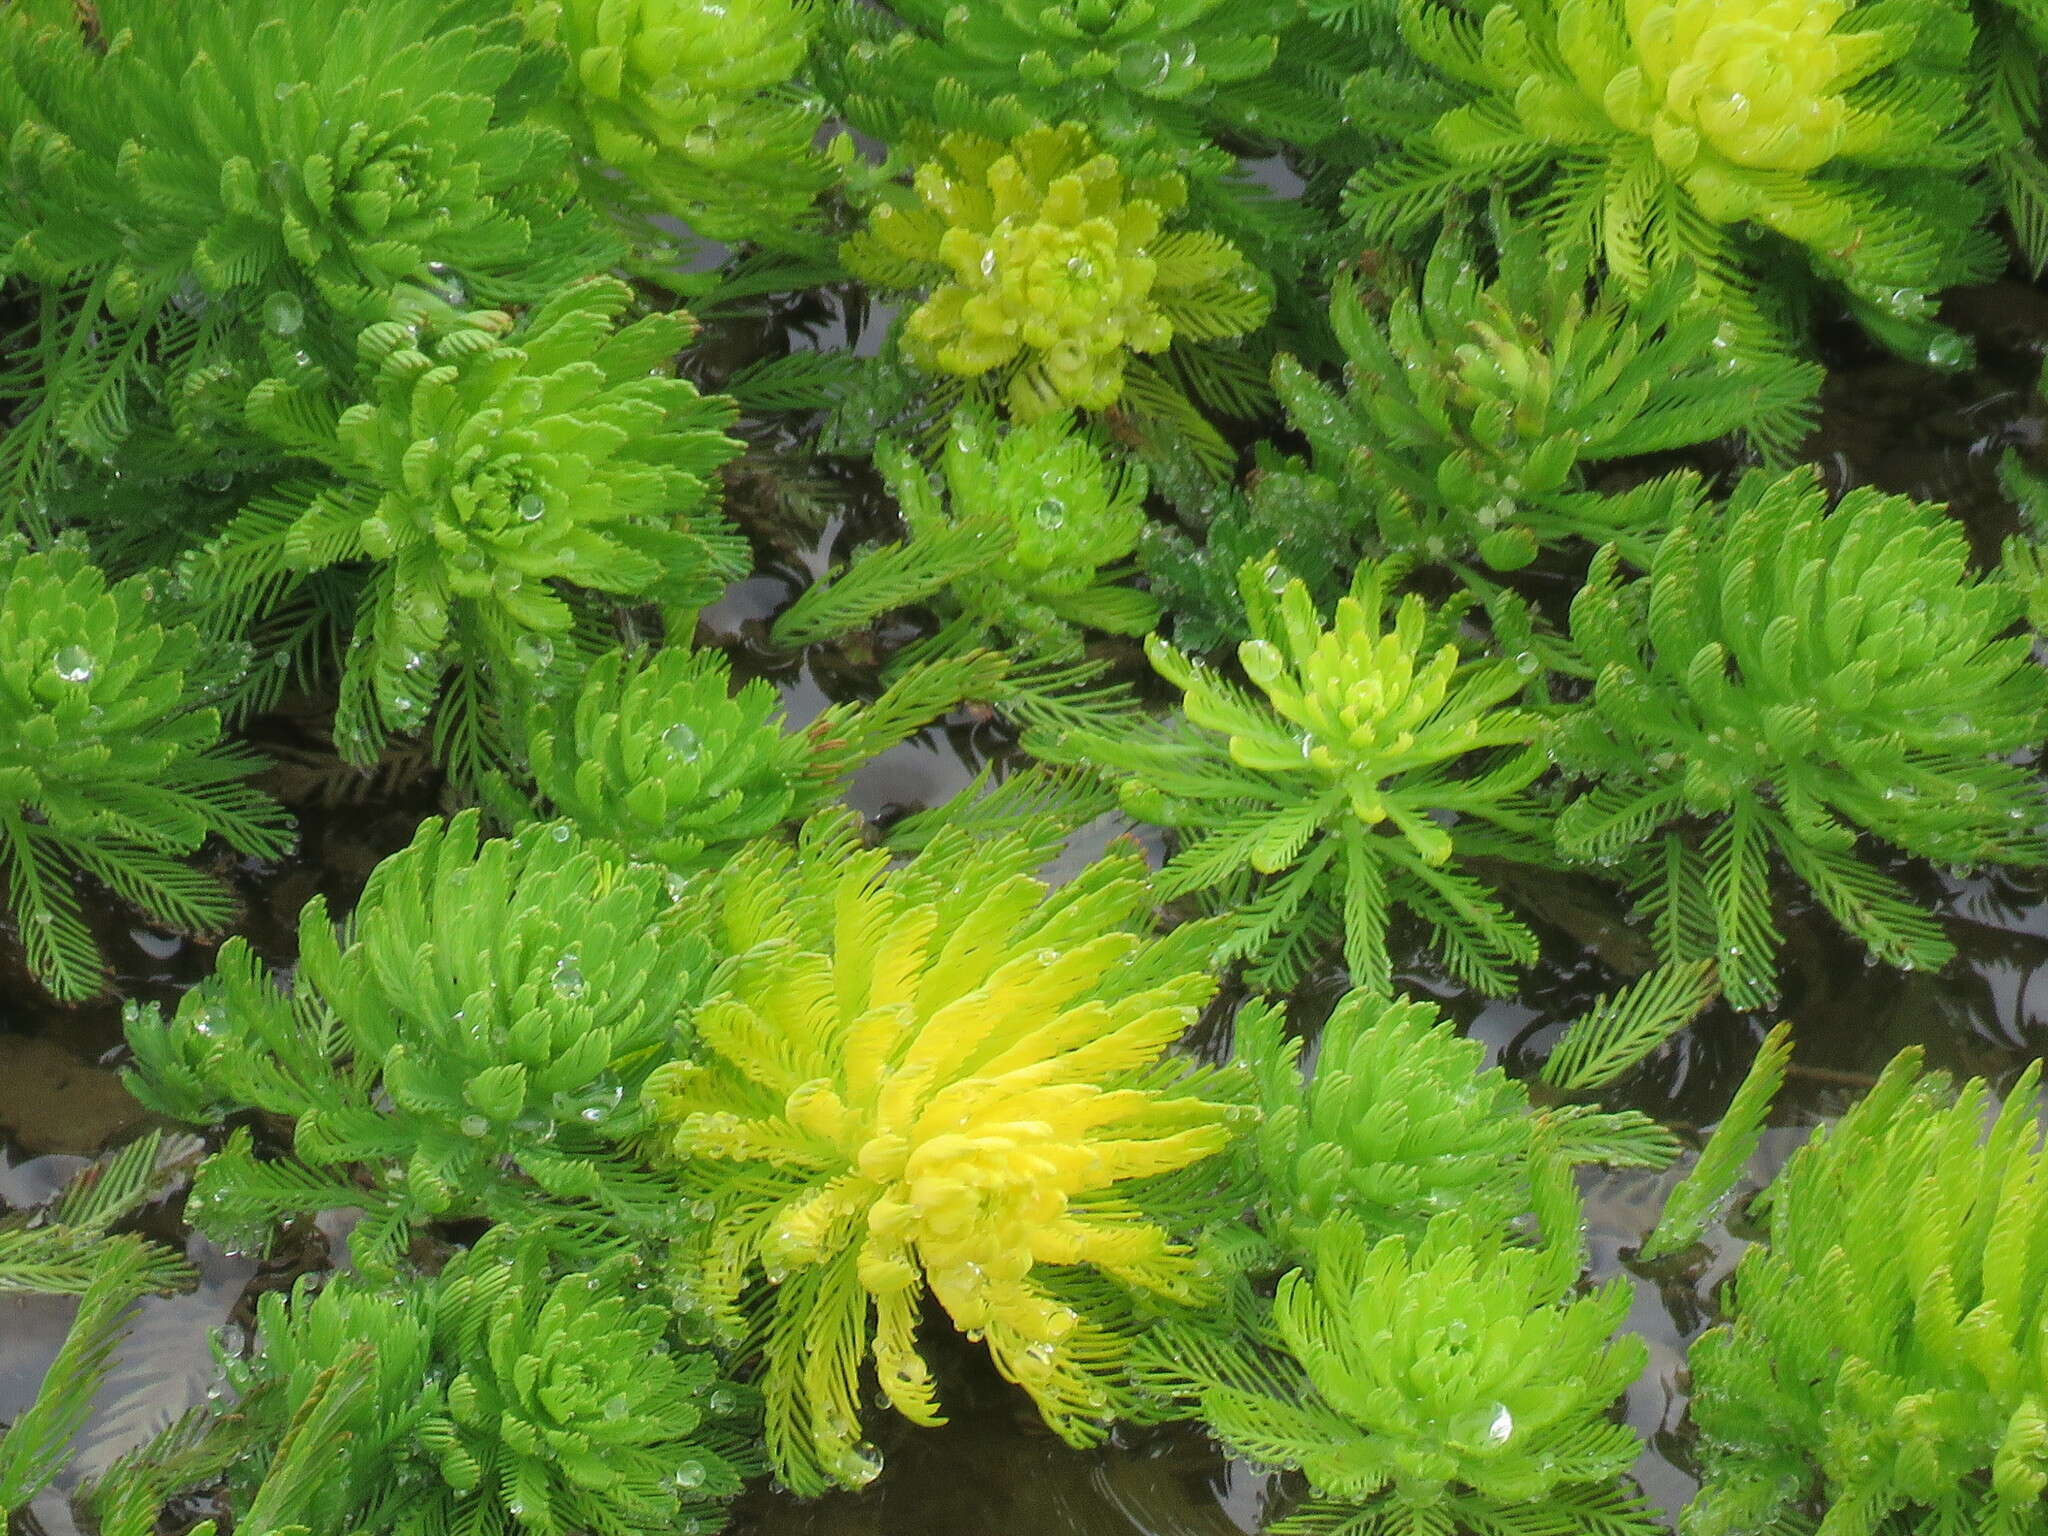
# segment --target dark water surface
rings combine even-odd
[[[1766,1026],[1782,1015],[1795,1023],[1795,1065],[1751,1177],[1760,1185],[1816,1123],[1841,1112],[1901,1046],[1922,1042],[1932,1064],[2006,1084],[2048,1044],[2048,879],[1957,875],[1904,864],[1897,871],[1944,919],[1962,957],[1939,975],[1871,967],[1857,947],[1808,910],[1788,911],[1784,1006],[1768,1018],[1714,1010],[1607,1098],[1658,1115],[1694,1144],[1722,1113]],[[733,1529],[760,1536],[1227,1536],[1284,1509],[1293,1486],[1228,1460],[1189,1428],[1124,1432],[1090,1453],[1064,1448],[970,1350],[937,1342],[948,1427],[924,1432],[878,1412],[872,1429],[886,1468],[865,1492],[802,1503],[764,1488],[741,1503]],[[2013,523],[1993,473],[2003,451],[2048,455],[2048,415],[2033,391],[2048,333],[2048,297],[2015,284],[1958,296],[1953,318],[1980,338],[1981,366],[1956,377],[1859,355],[1832,368],[1824,418],[1808,450],[1837,489],[1862,483],[1954,504],[1988,559]],[[36,1205],[87,1158],[142,1129],[148,1118],[119,1088],[119,1004],[54,1007],[26,980],[10,943],[0,943],[0,1208]],[[1586,1180],[1593,1273],[1629,1275],[1636,1294],[1629,1325],[1649,1342],[1652,1363],[1627,1400],[1627,1416],[1650,1445],[1636,1472],[1649,1497],[1674,1514],[1692,1492],[1684,1418],[1686,1342],[1715,1320],[1714,1295],[1742,1250],[1744,1233],[1715,1227],[1704,1249],[1655,1266],[1636,1266],[1633,1253],[1682,1167],[1664,1174],[1610,1173]],[[403,845],[436,802],[432,781],[399,773],[375,785],[334,766],[312,710],[261,722],[261,744],[284,760],[271,785],[302,813],[303,848],[283,866],[237,869],[251,943],[276,964],[289,964],[297,909],[317,892],[345,911],[377,859]],[[840,465],[791,475],[769,454],[741,494],[764,566],[704,617],[708,638],[729,647],[743,670],[775,679],[795,722],[871,685],[868,659],[842,650],[794,659],[766,649],[765,622],[827,558],[879,525],[871,487]],[[1469,998],[1426,971],[1405,976],[1411,989],[1437,997],[1514,1070],[1531,1070],[1560,1026],[1640,961],[1641,942],[1597,891],[1565,881],[1518,893],[1546,932],[1546,958],[1513,1002]],[[205,1276],[196,1294],[145,1302],[75,1470],[95,1469],[212,1389],[207,1331],[239,1317],[258,1264],[192,1238],[187,1249]],[[947,798],[1003,743],[991,727],[934,732],[865,769],[853,787],[856,806],[873,815]],[[212,948],[107,915],[102,936],[122,995],[168,1001],[210,970]],[[70,1302],[0,1300],[0,1420],[20,1411],[62,1335]],[[54,1494],[34,1512],[51,1536],[74,1529]],[[802,501],[826,506],[825,531],[781,510]],[[176,1199],[149,1215],[159,1231],[178,1236]]]

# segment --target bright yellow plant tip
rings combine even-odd
[[[1708,173],[1714,158],[1753,170],[1804,174],[1818,169],[1843,151],[1854,117],[1842,92],[1889,58],[1883,33],[1834,31],[1849,6],[1835,0],[1628,0],[1627,18],[1638,61],[1610,78],[1603,95],[1617,126],[1653,137],[1659,157],[1674,174]]]
[[[940,1422],[931,1376],[914,1338],[926,1294],[1034,1398],[1051,1427],[1079,1444],[1099,1437],[1125,1341],[1090,1303],[1121,1288],[1191,1300],[1198,1271],[1141,1186],[1222,1150],[1233,1110],[1199,1096],[1200,1078],[1161,1061],[1213,987],[1175,942],[1144,939],[1151,902],[1136,855],[1113,856],[1054,893],[1025,873],[1038,855],[1011,838],[983,847],[943,846],[893,873],[883,852],[856,851],[837,823],[801,862],[782,849],[752,852],[735,863],[719,890],[729,961],[725,991],[696,1017],[702,1058],[658,1071],[648,1093],[709,1222],[696,1251],[705,1302],[762,1349],[770,1449],[781,1477],[799,1492],[866,1480],[877,1463],[858,1443],[859,1373],[870,1356],[887,1402],[919,1423]]]
[[[884,204],[843,253],[850,271],[885,287],[930,290],[903,325],[904,356],[923,369],[1003,384],[1008,411],[1022,421],[1070,408],[1105,410],[1122,398],[1130,355],[1162,353],[1177,341],[1204,341],[1245,334],[1264,321],[1270,302],[1241,253],[1216,235],[1163,229],[1187,199],[1179,177],[1129,178],[1116,158],[1097,151],[1085,127],[1035,128],[1007,144],[966,134],[951,134],[915,177],[916,204]]]

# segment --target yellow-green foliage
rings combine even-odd
[[[946,621],[924,650],[941,654],[978,644],[1005,644],[1043,656],[1079,657],[1086,628],[1137,636],[1151,630],[1161,614],[1157,600],[1122,581],[1147,522],[1143,506],[1149,482],[1144,467],[1108,453],[1062,413],[1000,431],[985,410],[956,411],[940,457],[944,490],[916,456],[886,439],[875,449],[875,461],[896,501],[909,538],[857,559],[839,578],[815,584],[777,618],[773,637],[781,645],[805,644],[864,624],[915,603]]]
[[[1464,1529],[1514,1536],[1568,1530],[1647,1536],[1656,1528],[1616,1486],[1640,1447],[1632,1430],[1608,1417],[1610,1404],[1641,1372],[1648,1353],[1640,1337],[1612,1335],[1629,1308],[1630,1289],[1620,1282],[1574,1296],[1576,1233],[1547,1250],[1513,1246],[1461,1213],[1433,1221],[1418,1242],[1394,1235],[1373,1242],[1357,1221],[1338,1216],[1316,1233],[1310,1266],[1283,1276],[1271,1310],[1277,1357],[1257,1373],[1208,1385],[1201,1398],[1203,1415],[1223,1442],[1241,1455],[1300,1468],[1315,1494],[1281,1526],[1294,1536],[1413,1535]]]
[[[685,218],[698,232],[716,239],[786,242],[830,175],[811,145],[823,108],[791,83],[803,63],[816,19],[804,0],[536,0],[527,9],[529,32],[566,50],[571,62],[554,116],[595,161],[592,190],[603,192],[605,167],[621,172],[663,211]]]
[[[855,274],[882,287],[928,291],[903,325],[903,351],[921,369],[987,381],[1021,420],[1069,408],[1105,410],[1124,397],[1134,354],[1157,356],[1174,344],[1243,335],[1263,322],[1270,302],[1254,271],[1228,242],[1207,232],[1165,229],[1187,200],[1184,183],[1173,175],[1130,179],[1114,156],[1098,152],[1086,127],[1071,123],[1027,132],[1008,144],[969,134],[950,134],[915,176],[915,197],[881,204],[843,253]]]
[[[12,538],[0,543],[0,907],[12,916],[31,972],[59,998],[81,999],[100,989],[104,974],[76,877],[82,872],[163,924],[191,931],[215,930],[234,914],[233,895],[218,879],[183,862],[213,835],[245,854],[276,858],[290,847],[289,818],[247,782],[263,761],[221,742],[221,716],[206,703],[228,682],[239,656],[207,646],[191,624],[165,627],[152,582],[141,577],[111,584],[73,542],[31,554]]]
[[[1775,995],[1779,934],[1773,912],[1773,863],[1781,860],[1848,931],[1892,964],[1939,967],[1954,951],[1938,923],[1856,846],[1866,833],[1918,857],[1963,864],[2032,864],[2044,858],[2042,785],[2010,755],[2041,739],[2048,716],[2048,677],[2032,662],[2028,637],[2012,632],[2022,606],[2009,583],[1976,578],[1964,528],[1940,507],[1857,488],[1829,510],[1815,472],[1749,473],[1722,504],[1696,496],[1656,548],[1649,575],[1629,580],[1615,548],[1603,549],[1571,607],[1572,637],[1596,686],[1560,723],[1553,742],[1558,763],[1592,783],[1554,822],[1558,848],[1575,860],[1628,861],[1658,951],[1669,960],[1715,958],[1731,1001],[1756,1008]]]
[[[1876,1532],[2029,1536],[2042,1530],[2048,1489],[2048,1162],[2036,1109],[2039,1063],[2020,1076],[1986,1136],[1988,1094],[1981,1079],[1952,1094],[1939,1078],[1922,1077],[1918,1048],[1900,1053],[1866,1099],[1795,1155],[1769,1191],[1769,1239],[1748,1250],[1729,1290],[1730,1321],[1693,1347],[1694,1416],[1702,1434],[1703,1487],[1680,1527],[1689,1536],[1743,1536],[1812,1530],[1808,1508],[1826,1507],[1825,1536],[1872,1536]]]
[[[1160,607],[1150,595],[1115,583],[1137,545],[1146,520],[1143,507],[1148,481],[1142,468],[1107,456],[1063,415],[1047,417],[1004,433],[979,416],[957,416],[942,459],[950,508],[899,460],[892,481],[911,535],[932,537],[968,522],[987,526],[1004,552],[989,565],[958,578],[951,586],[967,629],[1052,652],[1079,650],[1077,628],[1124,634],[1145,634],[1157,620]]]
[[[1728,217],[1729,167],[1809,173],[1850,148],[1850,108],[1842,93],[1884,61],[1890,46],[1881,30],[1835,30],[1849,6],[1841,0],[1627,0],[1625,8],[1636,60],[1609,77],[1602,96],[1616,124],[1650,137],[1662,162],[1683,180],[1714,216]]]
[[[1253,981],[1285,989],[1301,977],[1322,941],[1340,935],[1354,981],[1382,993],[1392,986],[1386,933],[1394,907],[1405,907],[1429,924],[1439,952],[1459,976],[1483,990],[1506,992],[1513,967],[1535,959],[1536,939],[1461,862],[1476,852],[1527,856],[1539,824],[1523,791],[1543,770],[1544,720],[1506,703],[1523,687],[1524,675],[1509,660],[1462,661],[1447,620],[1413,594],[1390,606],[1380,570],[1367,563],[1327,624],[1301,581],[1282,582],[1270,562],[1254,560],[1239,575],[1253,638],[1237,649],[1251,692],[1154,635],[1146,649],[1157,672],[1183,690],[1184,721],[1089,725],[1033,745],[1039,754],[1093,766],[1114,781],[1129,812],[1180,832],[1180,847],[1159,878],[1163,896],[1200,894],[1231,929],[1222,953],[1257,960]]]
[[[467,670],[435,724],[438,742],[465,775],[495,753],[493,710],[470,707],[481,693],[500,711],[522,686],[559,686],[603,620],[590,591],[687,608],[711,600],[745,563],[738,543],[715,512],[718,468],[739,446],[722,433],[733,407],[674,376],[674,357],[695,331],[682,312],[635,315],[632,289],[617,278],[595,277],[570,285],[520,316],[408,301],[359,335],[357,376],[342,390],[271,378],[250,393],[248,418],[282,449],[324,468],[251,501],[197,564],[198,575],[222,597],[250,606],[289,587],[296,575],[361,561],[369,568],[342,685],[336,735],[345,753],[371,760],[389,732],[419,729],[441,699],[447,674]]]
[[[759,847],[732,864],[715,895],[728,960],[719,996],[695,1016],[702,1057],[658,1070],[647,1093],[668,1133],[662,1144],[708,1215],[693,1258],[706,1303],[761,1350],[770,1452],[782,1478],[800,1492],[867,1480],[877,1463],[859,1443],[860,1370],[870,1356],[886,1401],[919,1424],[940,1422],[932,1379],[914,1338],[926,1294],[1033,1397],[1050,1426],[1077,1444],[1098,1438],[1119,1387],[1114,1372],[1129,1338],[1104,1318],[1120,1287],[1184,1301],[1197,1293],[1196,1262],[1148,1207],[1146,1180],[1186,1168],[1226,1147],[1230,1110],[1200,1095],[1201,1079],[1161,1059],[1212,991],[1198,940],[1146,942],[1150,899],[1136,851],[1113,854],[1053,893],[1028,874],[1038,855],[1023,839],[943,840],[912,865],[892,872],[885,852],[857,850],[847,822],[814,823],[799,854]]]
[[[0,448],[0,472],[12,490],[48,485],[60,443],[93,460],[130,449],[201,472],[217,468],[216,391],[279,353],[333,366],[397,284],[438,274],[489,303],[521,303],[610,262],[612,242],[574,198],[567,140],[525,114],[537,66],[506,7],[469,0],[226,0],[171,6],[148,0],[15,0],[0,9],[0,127],[11,161],[0,203],[0,277],[36,283],[0,387],[14,415]]]
[[[1452,187],[1546,183],[1540,204],[1555,236],[1569,240],[1590,229],[1608,266],[1640,292],[1656,273],[1690,269],[1748,342],[1768,344],[1775,304],[1754,294],[1757,249],[1738,241],[1735,226],[1752,224],[1782,239],[1822,276],[1843,286],[1863,319],[1888,342],[1959,357],[1959,343],[1932,327],[1932,291],[1995,269],[1999,253],[1979,228],[1989,203],[1970,176],[1992,147],[1968,100],[1971,20],[1958,0],[1853,7],[1845,0],[1510,0],[1477,9],[1407,0],[1403,30],[1414,52],[1446,81],[1450,110],[1432,97],[1420,113],[1390,107],[1385,125],[1407,148],[1362,172],[1353,186],[1356,212],[1379,229],[1434,220]]]

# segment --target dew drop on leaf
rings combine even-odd
[[[1497,1446],[1505,1444],[1513,1432],[1514,1424],[1512,1413],[1505,1404],[1496,1405],[1496,1410],[1488,1427],[1486,1437],[1488,1443]]]
[[[304,303],[298,296],[289,292],[279,291],[269,295],[262,305],[262,317],[265,328],[280,336],[293,335],[301,329],[304,319]]]

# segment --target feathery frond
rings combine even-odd
[[[1737,1179],[1757,1147],[1772,1104],[1782,1086],[1792,1047],[1790,1025],[1781,1022],[1763,1040],[1748,1072],[1691,1171],[1668,1195],[1657,1225],[1641,1247],[1640,1257],[1646,1261],[1681,1250],[1698,1240],[1726,1206]]]
[[[1167,1071],[1160,1061],[1214,987],[1187,941],[1146,942],[1151,898],[1135,855],[1111,855],[1052,893],[1027,874],[1038,857],[1031,840],[939,838],[903,870],[889,871],[887,853],[852,849],[840,823],[814,825],[800,854],[762,847],[740,855],[722,876],[714,897],[726,955],[719,995],[695,1016],[702,1055],[663,1066],[647,1087],[668,1161],[711,1214],[684,1254],[693,1289],[760,1354],[770,1456],[781,1479],[803,1492],[870,1481],[880,1462],[859,1440],[862,1367],[870,1359],[887,1402],[919,1424],[940,1421],[930,1372],[914,1341],[922,1302],[928,1294],[1070,1442],[1092,1443],[1115,1412],[1128,1333],[1090,1301],[1090,1275],[1137,1293],[1187,1301],[1200,1291],[1200,1272],[1147,1188],[1228,1145],[1230,1110],[1202,1094],[1204,1074]],[[1200,1209],[1199,1185],[1177,1201]]]
[[[1558,761],[1590,784],[1556,821],[1557,845],[1570,856],[1608,864],[1635,855],[1666,960],[1716,959],[1729,1000],[1744,1008],[1762,1006],[1776,993],[1770,858],[1780,857],[1842,926],[1891,964],[1938,967],[1952,951],[1937,923],[1855,850],[1859,834],[1947,863],[2036,862],[2046,856],[2041,783],[2006,755],[2041,738],[2048,715],[2048,677],[2031,659],[2012,586],[1974,577],[1964,531],[1939,508],[1865,489],[1852,492],[1830,513],[1812,473],[1750,473],[1723,507],[1696,500],[1658,548],[1648,576],[1623,580],[1616,550],[1604,550],[1572,606],[1571,633],[1596,684],[1588,706],[1565,719],[1554,741]],[[1678,915],[1704,895],[1696,918]]]
[[[1307,943],[1339,934],[1354,983],[1385,993],[1392,983],[1385,933],[1394,908],[1403,906],[1430,924],[1439,952],[1462,978],[1482,991],[1506,991],[1513,966],[1535,958],[1535,938],[1479,879],[1458,866],[1459,844],[1483,827],[1496,850],[1524,847],[1539,857],[1531,814],[1518,796],[1542,770],[1543,719],[1505,704],[1524,684],[1508,661],[1465,663],[1419,596],[1402,598],[1389,626],[1379,570],[1367,564],[1327,625],[1300,581],[1286,581],[1265,561],[1248,561],[1239,582],[1254,637],[1237,649],[1253,693],[1154,636],[1146,647],[1155,669],[1183,691],[1183,718],[1027,737],[1038,756],[1095,767],[1113,780],[1130,815],[1178,830],[1181,845],[1159,877],[1162,895],[1202,895],[1230,935],[1223,954],[1249,960],[1259,985],[1284,989],[1302,974],[1314,950],[1274,941],[1282,930]]]
[[[161,923],[192,931],[217,930],[234,910],[223,883],[181,862],[215,835],[243,853],[276,858],[290,847],[290,820],[268,798],[244,782],[264,764],[221,743],[220,713],[208,705],[234,658],[208,654],[195,627],[176,624],[145,577],[111,584],[73,542],[29,554],[17,539],[0,545],[0,897],[12,913],[31,970],[60,999],[90,997],[103,985],[103,964],[86,925],[78,875],[88,875]]]
[[[1727,1294],[1729,1322],[1703,1336],[1691,1350],[1694,1419],[1701,1432],[1702,1488],[1681,1521],[1686,1536],[1725,1536],[1806,1525],[1805,1509],[1825,1508],[1828,1536],[1971,1531],[2016,1536],[2039,1529],[2048,1479],[2048,1369],[2039,1344],[2048,1321],[2048,1163],[2036,1114],[2039,1063],[2020,1075],[1994,1120],[1982,1080],[1956,1091],[1921,1073],[1918,1048],[1899,1054],[1867,1097],[1834,1126],[1818,1129],[1767,1191],[1768,1236],[1745,1253]]]
[[[530,828],[511,841],[482,841],[474,811],[445,824],[432,821],[373,873],[345,938],[337,938],[323,899],[309,903],[300,919],[300,961],[286,992],[238,939],[223,947],[214,979],[189,994],[169,1021],[152,1008],[131,1010],[126,1031],[137,1062],[128,1085],[142,1101],[172,1116],[209,1121],[248,1107],[293,1120],[297,1162],[258,1162],[234,1142],[201,1171],[196,1221],[258,1242],[276,1217],[353,1204],[379,1215],[354,1245],[359,1267],[388,1267],[406,1242],[408,1223],[448,1214],[538,1221],[593,1209],[622,1230],[661,1235],[687,1218],[670,1185],[630,1163],[621,1148],[650,1124],[638,1088],[654,1065],[679,1047],[711,960],[700,940],[674,927],[674,899],[661,870],[581,841],[565,823]]]

